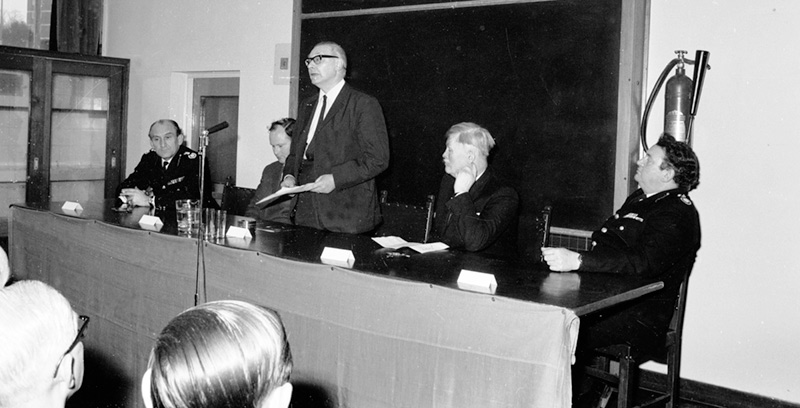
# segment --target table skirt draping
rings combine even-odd
[[[278,310],[284,320],[294,356],[294,406],[355,407],[569,407],[571,402],[571,364],[580,320],[568,309],[371,274],[342,268],[283,259],[257,252],[203,243],[205,273],[200,275],[200,292],[207,300],[230,299],[245,300]],[[99,222],[12,206],[10,253],[15,276],[49,282],[69,298],[77,312],[92,316],[92,326],[85,339],[87,361],[85,386],[74,398],[114,406],[142,406],[138,386],[156,333],[175,315],[194,304],[197,264],[197,240],[120,227]]]

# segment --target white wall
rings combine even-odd
[[[692,60],[696,49],[711,51],[710,63],[695,125],[694,147],[701,161],[701,185],[691,195],[700,211],[703,234],[702,245],[689,287],[687,319],[685,329],[682,375],[686,378],[800,403],[800,349],[796,346],[800,333],[800,258],[794,247],[799,241],[794,235],[800,232],[800,169],[797,155],[800,150],[800,128],[796,122],[800,117],[800,48],[795,44],[800,32],[800,2],[789,0],[652,0],[650,36],[648,93],[663,68],[673,57],[676,49],[689,50]],[[663,103],[653,110],[658,121],[663,121]]]
[[[800,230],[800,196],[798,192],[800,131],[795,121],[800,118],[800,47],[793,45],[800,32],[800,2],[759,0],[652,0],[648,92],[675,49],[688,49],[692,59],[696,49],[710,50],[712,70],[708,73],[696,123],[694,146],[702,163],[701,186],[692,195],[701,213],[703,243],[691,282],[684,345],[683,376],[698,381],[800,403],[800,348],[794,346],[800,335],[800,309],[794,301],[800,285],[800,262],[793,249],[793,233]],[[107,0],[108,25],[105,45],[106,55],[131,59],[128,129],[128,173],[147,149],[146,129],[154,119],[168,116],[187,124],[181,100],[185,91],[176,72],[226,70],[241,74],[239,167],[236,175],[240,185],[256,186],[262,166],[274,160],[266,139],[266,128],[271,121],[288,114],[289,85],[272,85],[274,44],[291,42],[292,0],[136,0]],[[663,106],[655,106],[651,124],[661,122]],[[648,133],[658,135],[657,126]]]
[[[169,0],[106,0],[106,30],[104,48],[106,56],[131,59],[129,96],[128,133],[126,174],[131,172],[143,154],[149,150],[147,135],[150,124],[160,118],[173,118],[187,130],[192,121],[188,115],[191,101],[186,102],[186,74],[214,71],[228,71],[240,75],[239,130],[237,185],[256,188],[263,167],[275,159],[269,146],[267,128],[272,121],[289,115],[289,85],[273,85],[273,62],[276,44],[291,42],[293,0]]]

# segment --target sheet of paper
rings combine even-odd
[[[279,197],[289,194],[294,194],[311,190],[313,187],[313,183],[309,183],[300,186],[290,187],[284,187],[262,199],[256,202],[256,205],[271,201]]]
[[[385,236],[383,237],[372,237],[373,241],[385,248],[389,248],[396,249],[406,247],[411,249],[417,252],[422,253],[446,249],[450,247],[442,242],[427,243],[427,244],[412,242],[408,242],[401,238],[396,236]]]

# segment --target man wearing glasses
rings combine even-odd
[[[345,82],[347,59],[343,47],[331,42],[320,42],[312,49],[305,61],[311,81],[319,90],[318,94],[306,99],[300,104],[296,127],[301,132],[293,139],[292,150],[286,160],[282,187],[307,186],[307,192],[299,193],[294,211],[296,224],[324,230],[349,233],[365,233],[373,230],[381,221],[375,178],[388,167],[389,159],[388,137],[381,106],[375,98],[353,88]]]
[[[77,316],[66,299],[57,290],[40,281],[20,281],[0,289],[0,344],[4,345],[0,357],[0,407],[64,407],[66,400],[82,386],[84,367],[84,349],[81,340],[89,321],[87,316]]]

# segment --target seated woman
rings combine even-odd
[[[147,370],[142,380],[142,394],[147,408],[158,407],[180,408],[199,407],[209,408],[221,407],[286,408],[289,404],[293,388],[288,379],[292,368],[292,356],[282,322],[277,313],[269,309],[239,301],[214,301],[188,309],[171,320],[158,336],[150,357]]]

